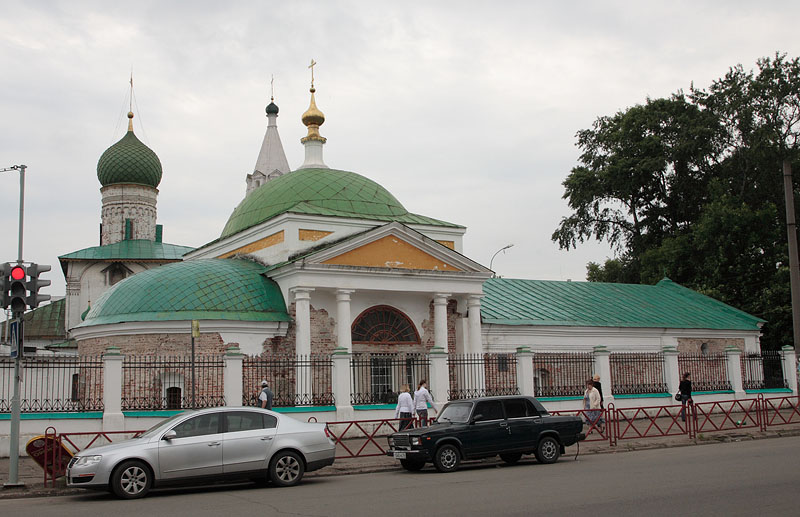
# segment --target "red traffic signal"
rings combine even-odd
[[[26,275],[25,270],[22,266],[16,266],[12,268],[10,275],[14,280],[22,280],[24,279]]]

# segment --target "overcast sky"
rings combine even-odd
[[[136,134],[160,156],[164,171],[158,202],[158,222],[164,225],[164,242],[195,247],[217,238],[231,212],[244,196],[246,174],[252,172],[265,130],[270,77],[274,75],[279,130],[290,165],[296,169],[303,161],[301,113],[308,107],[309,60],[316,59],[317,105],[324,112],[325,160],[330,167],[357,172],[385,186],[409,211],[465,225],[465,255],[487,266],[494,251],[512,242],[515,246],[494,260],[494,270],[505,277],[583,280],[587,261],[602,261],[613,253],[605,244],[588,243],[564,252],[549,237],[568,211],[561,184],[578,158],[574,133],[591,125],[595,118],[694,84],[703,88],[737,62],[752,68],[757,58],[779,50],[798,56],[800,4],[793,2],[662,2],[655,7],[643,2],[361,2],[151,2],[3,2],[0,26],[0,167],[26,163],[25,260],[53,265],[51,294],[63,296],[65,287],[57,256],[98,244],[101,200],[95,166],[102,152],[125,134],[129,71],[134,70]],[[17,259],[18,174],[0,174],[0,261]]]

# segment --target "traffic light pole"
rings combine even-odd
[[[15,360],[14,371],[14,381],[13,395],[11,403],[11,414],[9,462],[9,479],[4,485],[5,488],[23,487],[24,483],[19,481],[19,453],[20,431],[20,391],[21,357],[24,346],[22,342],[18,340],[18,349]],[[20,193],[19,216],[18,251],[18,265],[23,263],[23,227],[24,207],[25,165],[11,167],[20,171]],[[19,327],[23,325],[22,313],[13,314],[19,318]]]

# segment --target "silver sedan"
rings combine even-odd
[[[288,416],[259,408],[239,407],[222,407],[180,413],[156,425],[135,439],[80,451],[70,462],[66,473],[68,486],[91,489],[106,489],[125,499],[144,497],[151,488],[181,483],[196,484],[229,480],[250,479],[259,482],[270,480],[277,486],[292,486],[300,481],[304,473],[334,464],[335,444],[324,424],[300,422]]]

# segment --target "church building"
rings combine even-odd
[[[615,351],[656,352],[668,347],[690,352],[721,351],[732,345],[745,352],[759,352],[760,319],[664,279],[655,286],[494,278],[493,271],[464,255],[465,226],[408,211],[398,199],[368,176],[327,165],[323,158],[325,117],[317,105],[312,77],[309,107],[300,117],[308,132],[301,142],[306,152],[303,164],[291,170],[278,133],[279,108],[273,101],[266,107],[267,129],[253,172],[246,175],[246,194],[214,239],[196,249],[163,243],[161,226],[156,223],[156,200],[162,172],[158,156],[135,137],[131,123],[125,136],[101,155],[97,168],[103,202],[100,245],[60,256],[67,286],[63,323],[81,356],[100,354],[109,346],[118,346],[125,355],[186,354],[192,319],[199,321],[198,351],[217,354],[234,344],[246,355],[332,353],[336,348],[353,352],[426,352],[435,347],[453,353],[512,352],[522,345],[536,351],[588,351],[599,345]],[[536,276],[536,264],[532,260],[530,275]]]

